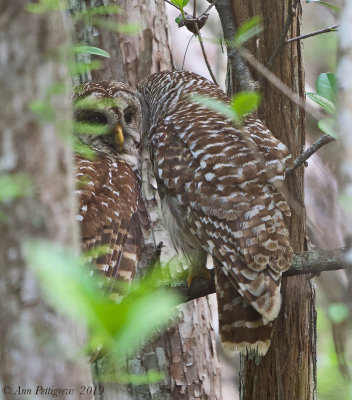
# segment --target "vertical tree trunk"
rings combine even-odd
[[[290,399],[310,400],[315,398],[316,371],[315,332],[316,315],[314,305],[314,289],[309,276],[291,277],[283,280],[282,287],[283,302],[280,314],[276,323],[271,345],[267,354],[258,364],[246,357],[242,357],[241,386],[242,398],[259,400]],[[294,0],[231,0],[236,23],[238,24],[255,15],[262,15],[264,29],[259,38],[250,43],[249,48],[259,61],[266,65],[278,42],[288,15],[294,4]],[[287,145],[295,159],[304,146],[305,130],[305,113],[276,88],[264,80],[262,89],[264,93],[260,115],[274,135]],[[304,98],[304,76],[302,54],[300,41],[284,46],[279,52],[270,70],[295,92]],[[288,180],[288,186],[292,201],[292,216],[288,222],[292,247],[295,252],[304,250],[305,226],[305,216],[303,196],[303,169],[301,166]],[[299,1],[288,35],[293,37],[300,35],[301,13],[301,5]],[[252,73],[256,78],[260,77],[254,68]]]
[[[21,197],[0,203],[1,214],[0,229],[1,233],[0,246],[0,381],[4,396],[10,399],[18,397],[23,391],[33,398],[38,386],[51,389],[73,389],[62,398],[80,399],[80,387],[89,385],[91,381],[88,364],[76,358],[84,340],[84,330],[55,313],[42,298],[36,281],[24,258],[23,245],[30,240],[44,238],[78,249],[78,231],[75,225],[75,204],[73,196],[74,185],[71,148],[59,134],[53,120],[43,122],[29,110],[32,101],[45,99],[46,91],[53,83],[65,81],[67,90],[69,79],[64,61],[49,56],[67,41],[61,13],[35,14],[26,11],[25,6],[30,2],[1,0],[0,43],[2,54],[0,61],[0,83],[3,101],[0,110],[1,131],[0,140],[0,178],[7,176],[13,179],[15,174],[27,174],[21,189],[31,183],[33,190],[32,194],[26,193]],[[66,93],[55,96],[57,121],[69,121],[71,117],[69,95],[66,89]],[[1,192],[2,196],[5,189],[2,185]]]
[[[211,305],[208,298],[202,298],[181,306],[178,322],[163,334],[158,336],[134,359],[129,361],[126,367],[129,373],[140,375],[154,369],[165,373],[165,379],[161,382],[136,386],[115,383],[106,386],[103,396],[104,400],[112,398],[141,400],[139,399],[190,399],[221,399],[221,377],[219,363],[217,357]],[[139,80],[152,73],[172,68],[172,58],[168,40],[167,24],[163,0],[120,0],[116,3],[121,7],[123,13],[108,18],[122,24],[138,22],[141,28],[138,35],[119,34],[102,29],[92,29],[86,26],[85,34],[82,30],[78,36],[87,40],[90,45],[98,46],[109,52],[111,58],[105,61],[102,69],[92,72],[92,79],[113,79],[126,82],[134,88]],[[153,234],[145,238],[144,256],[140,268],[144,270],[155,250],[155,245],[163,240],[162,260],[169,261],[175,254],[171,241],[163,226],[159,197],[156,188],[156,182],[149,165],[148,155],[145,151],[143,158],[143,169],[142,173],[144,197],[153,228]],[[104,362],[95,366],[97,374],[104,372]],[[101,1],[94,1],[94,6],[101,5]],[[104,0],[104,4],[113,3]]]

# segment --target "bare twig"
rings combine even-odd
[[[319,149],[325,145],[336,140],[336,139],[329,135],[325,134],[324,134],[310,147],[303,152],[294,162],[294,166],[291,168],[286,170],[286,175],[291,173],[296,169],[303,164]]]
[[[293,20],[294,16],[296,15],[296,11],[299,1],[300,0],[295,0],[294,4],[290,7],[288,11],[288,15],[282,32],[279,39],[278,43],[275,48],[268,62],[266,67],[270,70],[272,66],[274,62],[274,61],[280,50],[284,45],[286,41],[286,37]],[[263,78],[263,76],[260,80],[259,78],[259,83],[261,83]]]
[[[241,48],[239,51],[242,57],[251,65],[271,83],[275,86],[286,96],[293,102],[304,110],[318,120],[324,118],[323,114],[315,109],[307,103],[296,93],[294,92],[286,85],[274,74],[269,70],[261,63],[245,48]]]
[[[351,266],[344,263],[344,249],[337,249],[327,251],[317,250],[306,252],[298,253],[293,256],[293,262],[289,270],[282,275],[287,276],[291,276],[305,274],[318,274],[324,271],[336,270],[346,268],[351,268]],[[195,277],[190,288],[186,281],[182,282],[178,284],[173,282],[170,286],[171,290],[176,289],[181,295],[184,302],[185,302],[214,293],[215,293],[215,288],[214,279],[207,279],[203,277]],[[211,276],[213,276],[213,271],[209,270]]]
[[[207,8],[198,18],[201,18],[203,15],[207,14],[212,7],[215,6],[218,0],[214,0]]]
[[[205,62],[212,79],[215,84],[218,85],[215,77],[213,73],[207,57],[204,46],[202,38],[197,24],[195,24],[196,34],[196,35],[198,38],[202,51]]]
[[[286,40],[286,43],[290,43],[304,39],[315,36],[321,34],[331,32],[336,32],[339,27],[339,25],[333,25],[333,26],[319,30],[312,32],[308,34],[303,35]]]
[[[191,41],[195,35],[193,33],[189,41],[188,42],[184,55],[181,69],[183,70],[185,62],[186,55],[190,44],[191,42]]]

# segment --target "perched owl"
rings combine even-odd
[[[220,88],[198,75],[184,71],[165,71],[150,76],[140,82],[137,88],[143,108],[144,117],[149,124],[146,131],[153,167],[157,180],[166,223],[176,246],[187,256],[193,269],[200,270],[205,269],[207,254],[211,255],[214,261],[219,314],[220,330],[223,346],[227,353],[254,351],[264,355],[269,347],[272,331],[272,321],[278,316],[281,303],[280,287],[282,274],[291,265],[292,251],[289,242],[289,235],[283,218],[290,215],[290,210],[282,190],[285,170],[292,161],[286,146],[276,139],[260,120],[248,117],[242,128],[237,128],[223,116],[193,101],[191,95],[198,94],[229,103],[229,99]]]
[[[76,167],[77,193],[79,197],[79,211],[77,218],[80,222],[82,248],[85,252],[101,246],[107,247],[100,256],[93,255],[92,259],[97,269],[102,271],[108,278],[123,281],[130,282],[134,275],[138,256],[140,233],[140,218],[143,214],[143,203],[140,197],[140,183],[138,175],[139,163],[139,148],[141,136],[141,111],[140,104],[134,93],[124,84],[111,81],[99,81],[88,83],[78,88],[74,95],[74,109],[75,133],[79,140],[95,152],[92,159],[76,155]]]

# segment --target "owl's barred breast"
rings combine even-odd
[[[193,94],[202,95],[226,102],[230,101],[220,88],[198,75],[183,71],[167,71],[152,75],[141,82],[137,89],[149,109],[150,123],[148,134],[150,152],[161,195],[168,210],[169,225],[173,226],[174,242],[196,262],[204,252],[211,254],[216,262],[217,289],[222,337],[229,341],[229,331],[233,337],[234,349],[244,350],[249,348],[265,353],[270,341],[266,325],[277,316],[281,303],[280,288],[282,272],[290,267],[292,255],[288,232],[284,222],[284,216],[290,216],[290,209],[284,194],[284,171],[293,161],[285,145],[276,139],[260,120],[250,117],[246,119],[242,128],[237,128],[223,116],[191,100]],[[255,314],[250,316],[252,323],[246,322],[243,313],[243,300],[252,306]],[[250,345],[243,338],[243,328],[252,329]],[[255,340],[255,329],[260,335],[260,327],[266,338]],[[233,301],[239,293],[238,305],[242,298],[241,307],[234,306]],[[233,310],[233,321],[228,315],[228,309]],[[232,298],[228,293],[232,291]]]

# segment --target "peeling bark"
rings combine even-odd
[[[28,240],[46,239],[78,249],[78,233],[75,222],[75,202],[73,196],[74,185],[71,148],[58,133],[53,121],[42,122],[28,109],[33,100],[43,100],[47,89],[52,84],[59,81],[66,83],[66,94],[60,94],[55,98],[58,122],[71,119],[67,66],[53,56],[56,50],[66,42],[65,29],[61,13],[33,14],[23,9],[28,2],[17,0],[9,1],[1,0],[0,5],[2,16],[0,20],[0,85],[3,91],[3,101],[0,113],[2,131],[0,137],[0,174],[26,174],[34,187],[33,194],[1,203],[0,276],[0,386],[7,387],[8,399],[15,398],[15,391],[19,389],[31,389],[34,397],[37,385],[44,388],[73,389],[73,393],[62,396],[71,400],[80,398],[80,387],[91,383],[89,367],[84,359],[79,359],[77,355],[84,342],[84,330],[56,313],[42,298],[38,284],[24,258],[23,246]]]

